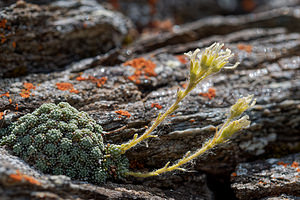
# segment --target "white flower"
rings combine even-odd
[[[194,52],[190,52],[184,54],[189,57],[190,61],[190,78],[194,81],[198,82],[199,78],[201,80],[211,74],[215,73],[219,71],[224,67],[225,68],[233,69],[239,65],[239,61],[233,65],[226,65],[229,63],[229,59],[234,55],[229,49],[223,50],[222,49],[223,45],[225,44],[214,43],[209,47],[205,49],[203,53],[198,49],[197,48]]]
[[[231,105],[230,112],[230,118],[232,119],[240,116],[243,112],[249,108],[253,107],[256,102],[255,98],[253,101],[253,96],[255,95],[249,95],[246,97],[240,98],[232,107]]]

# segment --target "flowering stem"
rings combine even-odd
[[[126,143],[120,145],[121,153],[124,154],[128,150],[147,138],[154,137],[158,137],[155,135],[151,135],[152,131],[169,115],[175,111],[179,106],[179,104],[197,85],[200,82],[205,78],[220,71],[223,67],[234,68],[240,63],[237,63],[232,66],[225,66],[230,61],[228,61],[233,55],[229,49],[222,51],[223,44],[215,43],[209,47],[201,54],[199,49],[196,49],[193,53],[191,52],[184,54],[190,57],[190,70],[189,83],[187,87],[184,91],[178,89],[176,100],[170,108],[162,115],[160,113],[150,128],[143,134],[139,138],[137,133],[135,134],[133,139]],[[218,144],[225,142],[231,136],[236,132],[246,127],[250,124],[249,117],[245,116],[238,120],[234,121],[232,120],[238,117],[247,109],[253,106],[255,102],[249,105],[252,100],[253,96],[251,96],[239,99],[237,103],[230,108],[230,115],[220,129],[216,131],[215,136],[205,143],[202,147],[192,154],[189,152],[180,160],[175,164],[169,166],[170,162],[169,162],[162,168],[152,172],[144,173],[127,172],[126,175],[130,175],[138,177],[144,177],[155,176],[165,172],[176,170],[185,170],[179,167],[201,155]]]
[[[157,126],[169,115],[175,111],[178,107],[179,102],[188,94],[191,89],[190,88],[188,92],[188,87],[183,93],[183,94],[179,96],[178,95],[176,100],[173,104],[162,116],[161,113],[160,113],[152,125],[144,134],[139,137],[136,137],[139,135],[135,134],[133,139],[127,143],[121,145],[121,151],[124,155],[125,152],[139,143],[144,140],[151,137],[158,137],[155,135],[150,135]]]

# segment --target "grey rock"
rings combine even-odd
[[[232,184],[231,186],[239,199],[299,199],[300,192],[300,169],[299,165],[300,161],[300,154],[296,154],[281,158],[273,158],[262,161],[258,161],[249,163],[242,163],[237,166],[235,172],[234,176],[232,176]]]
[[[68,65],[67,69],[47,74],[38,74],[32,73],[24,77],[0,79],[1,94],[9,92],[12,103],[4,96],[0,98],[0,112],[7,112],[0,124],[4,127],[19,117],[32,111],[44,103],[66,101],[78,109],[89,113],[106,130],[105,142],[120,144],[131,139],[134,133],[142,134],[159,113],[164,111],[174,100],[177,89],[185,82],[188,70],[186,65],[180,62],[176,56],[190,50],[206,47],[216,41],[222,42],[235,53],[232,62],[240,61],[241,65],[235,70],[223,71],[206,80],[183,101],[179,109],[152,133],[159,136],[139,145],[127,152],[127,156],[132,163],[137,165],[132,170],[145,171],[162,167],[168,161],[174,162],[182,157],[189,150],[194,151],[213,135],[216,127],[224,121],[229,108],[239,97],[254,94],[257,99],[257,105],[247,113],[253,123],[248,129],[234,136],[231,141],[216,148],[185,166],[190,172],[169,174],[151,179],[127,179],[132,185],[137,184],[142,187],[151,187],[172,188],[171,193],[164,193],[163,198],[177,198],[169,195],[179,190],[181,197],[188,193],[191,198],[209,199],[221,194],[211,194],[206,188],[205,176],[192,170],[197,170],[216,177],[227,176],[233,171],[238,163],[246,162],[299,152],[300,141],[299,132],[300,77],[299,32],[297,11],[299,7],[285,9],[281,9],[245,16],[238,19],[231,17],[218,17],[200,21],[187,25],[177,34],[165,34],[160,38],[154,37],[150,40],[142,39],[128,48],[118,50],[114,49],[106,53]],[[155,63],[156,76],[140,77],[140,83],[136,84],[128,79],[135,71],[134,67],[122,65],[126,60],[141,56]],[[36,88],[30,90],[31,94],[27,99],[20,96],[25,82],[31,82]],[[64,82],[71,83],[78,93],[59,90],[55,84]],[[211,87],[216,88],[216,97],[211,99],[198,95],[207,91]],[[132,117],[120,116],[114,112],[121,109],[128,111]],[[107,81],[99,87],[92,80],[107,77]],[[152,103],[159,103],[163,109],[152,107]],[[80,81],[75,79],[80,76],[90,80]],[[56,181],[58,185],[62,185],[64,179]],[[285,194],[274,194],[274,198]],[[280,23],[280,18],[286,23]],[[291,197],[296,194],[286,194]]]
[[[0,146],[0,198],[5,200],[10,199],[92,199],[155,199],[159,200],[168,199],[181,199],[186,197],[196,199],[212,199],[212,194],[205,184],[205,175],[197,175],[192,179],[187,176],[175,176],[175,182],[173,177],[161,177],[157,180],[153,179],[144,184],[149,186],[136,185],[128,183],[119,184],[115,183],[106,183],[105,185],[99,186],[93,185],[86,182],[73,181],[69,178],[62,175],[56,176],[46,175],[39,172],[29,166],[23,161],[16,157],[11,155]],[[173,178],[173,182],[172,186],[179,189],[174,192],[170,189],[160,189],[156,187],[168,185],[171,188],[170,183]],[[183,187],[176,183],[176,178],[178,182],[185,180],[185,186]],[[185,187],[190,187],[198,191],[194,191],[191,188],[187,193]]]
[[[6,39],[0,47],[1,54],[0,59],[0,77],[14,77],[23,75],[34,72],[48,72],[64,68],[67,65],[74,61],[104,53],[112,49],[121,47],[123,41],[133,27],[129,20],[124,16],[118,13],[107,10],[95,1],[61,1],[55,2],[49,5],[42,5],[40,6],[20,1],[0,11],[0,18],[7,20],[5,28],[1,31],[2,37]]]

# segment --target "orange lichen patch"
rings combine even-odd
[[[7,39],[4,37],[1,38],[1,43],[3,44]]]
[[[17,169],[15,174],[10,174],[9,177],[11,180],[9,181],[14,182],[24,182],[22,181],[26,182],[36,185],[41,185],[41,183],[39,181],[32,177],[21,173],[19,170],[18,171]]]
[[[6,19],[1,19],[0,22],[0,29],[5,30],[6,29],[6,25],[7,21]],[[7,39],[4,33],[0,33],[1,40],[1,44],[5,43],[5,42]]]
[[[117,117],[121,118],[122,116],[126,116],[128,118],[132,117],[131,116],[131,114],[127,111],[123,110],[119,110],[114,112],[120,115]]]
[[[77,82],[78,81],[83,81],[88,79],[81,76],[78,77],[76,77]]]
[[[186,64],[188,61],[186,56],[184,55],[176,55],[176,57],[180,63],[181,62],[182,64]]]
[[[162,106],[160,104],[156,103],[152,103],[151,106],[151,108],[156,107],[158,109],[162,109]]]
[[[262,184],[265,185],[267,183],[263,181],[259,181],[258,184]]]
[[[62,83],[56,83],[57,89],[64,91],[69,90],[73,88],[73,84],[65,82],[60,82]]]
[[[16,42],[14,40],[12,43],[13,48],[16,48]]]
[[[69,90],[69,92],[77,94],[79,93],[79,91],[73,88]]]
[[[157,76],[157,73],[156,75],[155,70],[156,64],[151,61],[152,60],[147,60],[142,57],[141,58],[137,58],[126,62],[122,65],[127,66],[131,66],[135,68],[135,70],[134,74],[128,77],[128,79],[137,84],[140,84],[140,77],[143,76],[146,78],[148,78],[148,76]]]
[[[284,163],[283,161],[280,161],[276,163],[279,165],[283,165],[281,166],[287,167],[288,165],[288,163]]]
[[[3,96],[10,97],[9,92],[7,92],[5,93],[0,95],[1,98]]]
[[[299,163],[295,161],[291,164],[291,167],[296,168],[300,167],[299,166]]]
[[[34,89],[35,91],[36,87],[37,86],[35,86],[31,83],[24,82],[23,85],[24,88],[28,90]]]
[[[231,175],[231,176],[236,177],[237,175],[236,171],[235,173],[234,171]]]
[[[5,115],[4,112],[0,112],[0,120],[2,120],[4,115]]]
[[[187,87],[187,83],[183,83],[181,86],[185,89]]]
[[[2,19],[0,22],[0,28],[4,28],[2,29],[6,28],[7,19],[6,21],[6,19]]]
[[[251,45],[239,44],[237,46],[238,49],[246,51],[247,53],[251,53],[252,51],[252,46]]]
[[[195,119],[190,119],[189,122],[194,123],[195,121]]]
[[[88,76],[88,78],[85,78],[81,76],[80,76],[75,79],[78,81],[91,81],[92,83],[96,83],[97,87],[101,87],[102,86],[106,83],[107,79],[107,77],[103,77],[99,78],[99,79],[93,76]]]
[[[29,98],[31,94],[31,92],[29,90],[23,89],[22,88],[21,93],[18,94],[23,98]]]
[[[60,82],[62,83],[56,83],[57,89],[64,91],[68,91],[67,90],[72,93],[77,93],[75,94],[79,93],[79,91],[75,89],[74,90],[73,84],[65,82]]]
[[[212,88],[209,88],[207,93],[200,93],[198,94],[205,97],[209,97],[207,98],[211,99],[213,98],[216,97],[216,89]]]
[[[23,98],[28,98],[31,96],[29,95],[35,96],[32,94],[31,93],[32,88],[34,91],[36,88],[36,86],[35,86],[31,83],[24,82],[23,85],[23,87],[26,88],[21,90],[21,93],[18,94]]]

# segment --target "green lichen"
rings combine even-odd
[[[1,130],[0,145],[4,145],[11,150],[13,154],[20,157],[37,169],[45,173],[59,175],[67,175],[74,179],[89,181],[95,183],[102,183],[111,178],[121,178],[128,170],[128,159],[123,155],[121,155],[118,146],[112,145],[104,146],[102,135],[102,127],[95,122],[87,113],[78,111],[67,103],[62,102],[57,105],[50,103],[44,104],[31,114],[27,114],[20,118],[5,130]]]

